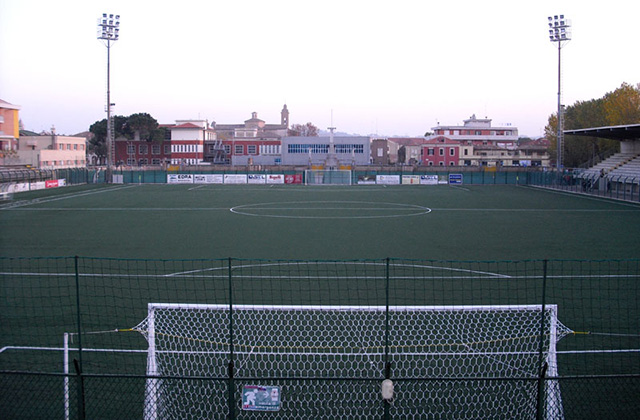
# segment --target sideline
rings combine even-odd
[[[37,198],[29,200],[16,201],[10,204],[5,207],[0,207],[0,210],[8,210],[26,206],[62,200],[71,198],[75,198],[80,197],[107,192],[117,191],[130,188],[139,187],[135,183],[130,185],[121,186],[113,187],[108,187],[108,188],[78,193],[69,193],[61,195],[50,197]]]

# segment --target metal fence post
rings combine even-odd
[[[82,356],[83,352],[82,345],[81,308],[80,287],[78,263],[79,257],[75,255],[74,262],[76,293],[77,326],[78,344],[78,359],[74,359],[74,366],[76,371],[78,382],[78,411],[79,419],[83,420],[86,418],[85,395],[82,365]]]
[[[546,394],[544,390],[545,386],[545,380],[546,372],[548,367],[544,355],[545,329],[546,296],[547,270],[547,266],[548,260],[544,259],[543,262],[543,277],[541,301],[540,331],[539,336],[539,365],[537,389],[537,405],[536,420],[543,420],[545,416],[545,398]]]
[[[390,379],[391,375],[391,363],[389,359],[390,336],[389,325],[389,319],[390,315],[389,310],[390,273],[390,260],[387,256],[386,261],[385,300],[385,370],[384,375],[385,379]],[[383,401],[384,407],[384,420],[390,420],[390,401],[386,400]]]
[[[228,374],[228,416],[229,420],[235,420],[236,416],[235,411],[235,403],[234,364],[234,334],[233,313],[232,264],[232,258],[228,258],[228,274],[229,296],[229,351]]]

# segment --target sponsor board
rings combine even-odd
[[[302,174],[292,174],[288,175],[285,175],[285,184],[302,184],[303,178]]]
[[[463,175],[461,174],[450,174],[449,177],[449,184],[462,184],[463,182]]]
[[[221,184],[224,182],[223,175],[221,174],[195,174],[194,177],[193,182],[196,184]]]
[[[421,175],[420,178],[420,184],[425,185],[437,185],[438,183],[438,175]]]
[[[167,177],[167,183],[170,184],[192,184],[193,182],[193,175],[191,174],[168,174]]]
[[[284,184],[285,180],[284,179],[284,175],[282,174],[271,174],[266,176],[266,183],[269,184]]]
[[[411,185],[420,184],[420,176],[416,175],[402,175],[402,184],[404,185],[406,184]]]
[[[227,184],[246,184],[247,182],[247,175],[245,174],[224,174],[224,183]]]
[[[376,176],[374,175],[358,175],[357,183],[360,184],[364,185],[368,185],[375,184],[376,182]]]
[[[266,182],[266,175],[262,174],[249,174],[248,177],[248,183],[251,184],[265,184]]]
[[[377,175],[376,178],[376,184],[395,185],[399,185],[400,183],[400,176],[398,175]]]

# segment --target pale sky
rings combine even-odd
[[[557,110],[557,45],[548,40],[547,16],[564,13],[572,22],[573,39],[562,48],[563,104],[599,98],[626,82],[635,85],[640,82],[640,2],[625,0],[528,1],[326,0],[151,1],[147,0],[0,0],[0,99],[21,106],[20,115],[26,129],[39,132],[54,125],[59,134],[74,134],[87,130],[91,124],[106,117],[106,46],[97,37],[97,21],[103,12],[121,15],[120,39],[111,47],[111,96],[117,116],[147,111],[161,123],[172,123],[179,119],[206,119],[223,124],[244,122],[254,111],[268,123],[279,123],[283,103],[288,104],[291,124],[311,122],[323,130],[332,125],[339,131],[356,134],[420,136],[436,125],[458,125],[471,116],[492,118],[494,127],[509,124],[518,128],[521,136],[541,137],[549,116]]]

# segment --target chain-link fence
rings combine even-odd
[[[0,258],[0,341],[0,409],[3,418],[139,419],[209,418],[262,419],[338,418],[435,419],[520,418],[543,419],[636,418],[640,405],[640,260],[575,261],[551,260],[472,262],[393,259],[338,261],[243,260],[239,259],[185,260],[134,260],[69,257],[65,258]]]

